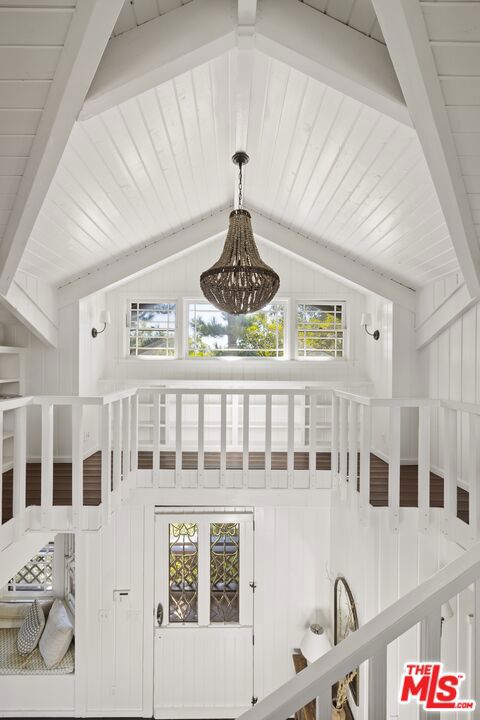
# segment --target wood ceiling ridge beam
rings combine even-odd
[[[186,4],[109,40],[83,107],[79,116],[79,120],[86,120],[215,58],[234,48],[237,43],[237,5],[235,0],[193,0]]]
[[[472,297],[480,297],[480,245],[477,236],[452,132],[420,4],[415,0],[372,0],[410,111],[442,208],[455,252],[468,289]]]
[[[256,21],[255,42],[257,49],[293,67],[299,71],[363,103],[403,124],[412,125],[411,118],[386,47],[372,38],[302,3],[285,0],[261,0]]]

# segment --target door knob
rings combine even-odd
[[[157,604],[156,617],[158,625],[160,627],[163,623],[163,614],[164,614],[163,610],[163,606],[161,602]]]

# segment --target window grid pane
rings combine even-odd
[[[135,356],[141,356],[174,357],[176,344],[176,303],[162,303],[132,302],[130,308],[129,354]]]
[[[194,523],[170,523],[169,529],[169,623],[198,623],[198,525]]]
[[[49,592],[53,590],[53,568],[54,542],[52,541],[43,548],[22,568],[17,573],[9,582],[7,587],[9,592]]]
[[[272,304],[255,313],[239,316],[232,315],[220,311],[207,302],[189,303],[188,320],[188,356],[193,357],[254,357],[277,358],[285,356],[285,306],[280,303]]]
[[[210,528],[210,622],[215,623],[239,623],[240,542],[239,523],[211,523]]]
[[[309,304],[304,303],[297,305],[297,356],[307,358],[344,358],[344,334],[345,330],[344,319],[344,304],[330,303]]]

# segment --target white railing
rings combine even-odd
[[[135,388],[101,397],[57,396],[32,396],[0,401],[0,428],[3,437],[10,435],[13,443],[12,458],[3,458],[3,445],[0,441],[0,468],[11,467],[13,471],[12,490],[12,518],[0,527],[0,550],[22,535],[26,529],[53,529],[57,530],[88,529],[92,521],[90,509],[84,503],[84,419],[87,408],[94,408],[102,415],[98,450],[101,450],[101,490],[100,519],[98,515],[98,507],[94,509],[93,527],[98,527],[100,521],[107,522],[113,508],[119,504],[129,488],[136,474],[138,447],[138,393]],[[66,424],[71,418],[71,475],[72,489],[71,506],[54,506],[54,444],[55,424]],[[27,411],[33,407],[40,407],[41,450],[40,467],[40,491],[41,503],[39,508],[26,508],[27,484]],[[0,518],[3,517],[3,474],[0,472]],[[55,408],[62,408],[67,410],[55,421]],[[65,434],[65,428],[56,428]]]
[[[402,461],[402,412],[408,411],[408,432],[416,434],[416,442],[413,447],[414,460],[410,456],[406,462],[418,464],[418,493],[419,529],[425,532],[429,528],[431,469],[444,476],[444,533],[465,536],[464,525],[457,517],[457,505],[458,487],[468,489],[468,535],[470,542],[480,539],[480,489],[479,485],[480,405],[423,398],[372,398],[334,390],[332,402],[332,474],[349,493],[358,497],[359,511],[363,520],[367,522],[370,509],[370,467],[372,454],[379,454],[374,436],[374,413],[382,412],[375,434],[384,433],[388,440],[385,460],[388,464],[388,508],[392,532],[398,532],[400,520],[400,476]],[[439,438],[435,459],[432,450],[432,428],[434,424]],[[443,469],[439,467],[440,450]]]
[[[330,453],[331,412],[331,390],[315,388],[281,388],[265,390],[220,388],[157,387],[140,389],[139,408],[142,413],[139,423],[140,439],[139,450],[151,453],[152,467],[138,473],[141,483],[161,487],[245,487],[312,488],[330,486],[330,470],[317,469],[317,452]]]
[[[243,720],[278,720],[289,717],[316,698],[317,702],[317,718],[331,718],[332,686],[359,665],[367,661],[369,665],[368,680],[369,686],[365,716],[374,720],[387,718],[387,646],[420,623],[420,661],[440,661],[442,606],[470,585],[474,584],[474,618],[480,618],[480,544],[476,544],[458,558],[354,632],[333,649],[241,716]],[[480,699],[480,623],[476,620],[474,698]],[[479,718],[479,707],[473,717]],[[433,713],[432,718],[440,717]]]

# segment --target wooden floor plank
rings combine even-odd
[[[375,507],[386,507],[388,503],[388,464],[377,456],[372,454],[371,459],[370,484],[370,504]],[[100,504],[101,453],[98,452],[84,460],[84,505],[89,506],[96,506]],[[72,472],[70,463],[54,463],[53,491],[54,505],[65,506],[71,505],[72,487]],[[414,465],[402,465],[400,475],[400,507],[418,507],[418,467]],[[27,506],[40,505],[41,465],[37,463],[28,463],[27,468]],[[3,473],[3,523],[12,518],[12,492],[13,470]],[[443,478],[431,472],[430,505],[434,508],[442,508],[444,504]],[[457,491],[458,517],[468,524],[468,492],[458,486]],[[249,470],[263,470],[265,466],[265,456],[263,452],[249,452]],[[227,469],[242,469],[243,452],[227,452],[226,457]],[[287,452],[272,452],[272,470],[287,470]],[[294,452],[294,469],[299,470],[309,470],[309,452]],[[182,469],[198,469],[197,452],[182,452]],[[175,469],[175,452],[167,451],[160,454],[160,469]],[[205,469],[220,469],[220,452],[205,452]],[[138,455],[139,469],[153,469],[153,452],[139,451]],[[316,470],[330,470],[330,453],[318,452],[316,458]]]

